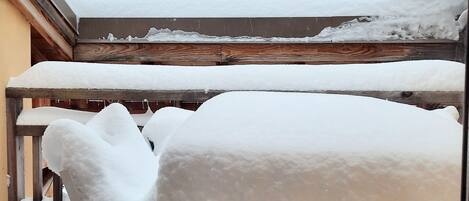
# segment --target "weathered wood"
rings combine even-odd
[[[120,100],[130,100],[141,101],[145,99],[150,100],[167,101],[179,101],[202,102],[211,98],[219,94],[228,91],[218,90],[132,90],[106,89],[52,89],[30,88],[6,88],[6,96],[13,98],[41,98],[64,99],[97,99]],[[292,92],[315,93],[344,94],[366,96],[380,98],[408,104],[436,104],[459,105],[462,103],[462,96],[463,92],[429,91],[351,91],[329,90],[299,91],[276,90],[275,92]]]
[[[150,63],[173,62],[178,62],[191,61],[196,63],[199,62],[221,62],[221,50],[219,45],[213,44],[198,45],[186,44],[121,44],[117,45],[109,44],[88,44],[84,45],[77,45],[74,50],[76,54],[74,60],[77,61],[110,62],[114,62],[121,61],[126,63],[129,62]]]
[[[54,174],[53,179],[53,201],[62,201],[63,199],[63,194],[62,192],[63,188],[63,184],[61,178],[56,174]]]
[[[17,136],[26,136],[39,137],[43,136],[45,131],[47,127],[47,125],[18,125],[17,128]],[[138,127],[141,131],[143,128],[143,126],[138,126]]]
[[[37,0],[33,2],[35,2],[36,6],[37,7],[42,11],[47,18],[50,23],[54,26],[56,30],[59,30],[60,34],[66,39],[69,44],[74,45],[77,39],[78,32],[75,31],[65,18],[59,11],[51,1],[52,0]]]
[[[72,47],[66,40],[62,35],[47,18],[44,14],[35,4],[33,0],[9,0],[12,4],[16,6],[17,8],[24,16],[29,22],[41,35],[47,42],[50,46],[57,49],[63,57],[69,59],[73,58],[73,51]]]
[[[33,156],[32,160],[33,168],[33,201],[42,201],[43,193],[43,185],[42,164],[42,156],[41,141],[41,137],[35,137],[37,136],[33,137],[32,138],[32,152]]]
[[[7,169],[9,178],[8,187],[8,201],[17,201],[23,199],[25,195],[24,174],[24,137],[17,135],[16,125],[16,121],[18,116],[22,109],[22,99],[6,98],[6,109],[7,143],[7,157],[8,165]]]
[[[286,43],[167,43],[103,43],[93,42],[79,42],[74,50],[75,61],[125,63],[129,62],[155,64],[161,64],[178,62],[184,64],[223,64],[311,64],[334,63],[338,64],[355,63],[365,63],[428,59],[457,60],[456,53],[457,41],[419,41],[405,42],[399,41],[389,42],[368,42],[326,43],[298,43],[294,44]]]
[[[302,37],[318,35],[325,27],[335,27],[343,23],[361,17],[359,16],[342,16],[340,17],[278,17],[264,18],[260,17],[252,18],[81,18],[79,24],[80,34],[79,39],[97,39],[103,37],[107,37],[108,33],[113,33],[115,37],[124,38],[130,35],[138,37],[143,37],[147,34],[149,29],[153,27],[160,29],[181,30],[188,32],[195,32],[207,35],[216,36],[249,36],[272,37]]]
[[[53,4],[65,19],[67,22],[73,29],[75,33],[78,33],[78,18],[74,12],[65,0],[51,0],[51,1]]]

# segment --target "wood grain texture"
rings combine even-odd
[[[40,34],[47,42],[50,46],[58,50],[61,55],[68,60],[73,58],[73,51],[72,47],[63,36],[59,30],[57,30],[40,9],[36,6],[35,1],[31,0],[9,0],[23,15],[28,21]]]
[[[154,90],[100,89],[62,89],[20,88],[6,88],[6,96],[12,98],[41,98],[64,99],[96,99],[119,100],[127,100],[142,101],[146,99],[151,101],[155,100],[160,101],[176,101],[203,102],[221,93],[228,92],[221,90],[212,90],[208,91],[204,90]],[[462,102],[462,98],[463,92],[455,91],[456,92],[433,91],[345,91],[335,90],[295,91],[280,91],[278,90],[274,92],[290,92],[313,93],[343,94],[373,97],[388,100],[415,105],[420,104],[431,104],[460,105]]]
[[[35,0],[37,1],[33,1],[38,9],[40,9],[44,14],[44,15],[47,19],[64,38],[70,45],[74,46],[77,39],[78,33],[74,28],[73,28],[71,24],[69,24],[65,17],[51,1],[52,0]]]
[[[32,160],[33,168],[33,201],[42,201],[43,189],[43,185],[42,164],[42,150],[41,145],[42,137],[32,137],[32,152],[33,156]]]
[[[9,178],[8,193],[8,201],[18,201],[24,198],[25,194],[24,175],[24,137],[17,135],[16,125],[16,121],[18,116],[22,109],[22,99],[6,98],[6,123],[7,129],[7,170]]]
[[[95,44],[77,45],[74,50],[76,54],[74,60],[76,61],[111,62],[115,63],[122,62],[126,63],[130,62],[147,63],[151,63],[158,64],[164,62],[180,62],[191,61],[195,63],[200,62],[221,62],[221,52],[220,45],[212,44],[201,45],[185,44],[154,44],[142,43],[140,44],[121,44],[117,45],[113,44]]]
[[[74,50],[74,61],[113,63],[132,63],[161,64],[178,62],[183,65],[226,64],[313,64],[334,63],[338,64],[355,63],[366,63],[429,59],[458,60],[456,53],[457,42],[442,41],[384,42],[375,43],[374,42],[360,42],[336,43],[298,43],[294,44],[288,43],[93,43],[78,43]]]

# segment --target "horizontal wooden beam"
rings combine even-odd
[[[27,136],[38,137],[43,136],[46,129],[47,129],[47,125],[18,125],[16,126],[17,132],[17,136]],[[143,126],[138,126],[138,127],[141,131],[143,128]]]
[[[110,33],[119,38],[124,38],[130,35],[134,37],[144,37],[152,27],[159,29],[182,30],[188,32],[196,32],[202,34],[214,36],[231,36],[235,37],[240,36],[277,37],[299,37],[314,36],[318,34],[326,27],[336,27],[343,23],[361,17],[359,16],[342,16],[340,17],[276,17],[264,18],[260,17],[252,18],[81,18],[79,23],[80,39],[96,39],[105,37]]]
[[[228,92],[221,90],[137,90],[103,89],[54,89],[32,88],[6,88],[6,96],[10,98],[40,98],[63,99],[96,99],[119,100],[129,100],[140,101],[146,99],[151,101],[155,100],[160,101],[186,101],[203,102],[221,93]],[[316,91],[298,91],[301,93],[317,93],[340,94],[355,95],[372,97],[394,101],[413,105],[422,104],[461,105],[462,101],[463,92],[424,91],[362,91],[318,90]],[[298,92],[296,91],[274,91],[277,92]]]
[[[9,0],[12,4],[16,6],[18,10],[22,13],[29,22],[39,33],[47,42],[50,46],[58,50],[65,60],[71,60],[73,57],[73,51],[72,46],[65,38],[62,34],[60,30],[58,30],[45,14],[37,5],[35,1],[31,0]]]
[[[400,41],[376,42],[366,42],[362,41],[337,43],[325,43],[321,42],[309,43],[202,43],[106,43],[95,41],[83,41],[78,43],[74,51],[74,61],[113,63],[171,64],[178,63],[182,65],[203,65],[226,64],[321,64],[325,63],[332,64],[386,62],[408,60],[436,59],[457,61],[456,52],[457,42],[449,41],[418,41],[406,42]]]

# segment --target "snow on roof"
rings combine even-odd
[[[352,201],[375,200],[392,200],[409,201],[422,200],[433,201],[458,199],[459,190],[462,126],[455,120],[415,107],[373,98],[341,95],[257,92],[232,92],[220,95],[207,101],[176,130],[161,150],[158,181],[158,201],[193,199],[193,200],[270,200],[274,201],[287,200],[308,200],[313,197],[319,200],[345,200]]]
[[[395,16],[402,15],[425,15],[447,13],[455,16],[463,11],[467,6],[464,0],[351,0],[330,0],[326,1],[320,0],[258,0],[254,1],[250,0],[187,0],[136,0],[132,1],[126,0],[66,0],[79,17],[177,17],[310,17],[333,16],[354,16],[391,15]]]
[[[435,60],[425,60],[372,64],[320,65],[247,65],[227,66],[195,67],[144,65],[100,64],[68,62],[44,62],[37,64],[19,76],[10,79],[8,87],[30,88],[103,89],[173,90],[262,90],[307,91],[331,90],[368,91],[464,91],[464,64],[456,62]]]

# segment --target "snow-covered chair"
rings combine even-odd
[[[43,147],[44,157],[48,162],[49,168],[61,176],[72,201],[108,200],[119,201],[133,201],[152,200],[157,172],[157,161],[150,148],[146,143],[133,119],[125,107],[119,104],[111,104],[91,119],[88,123],[84,124],[71,120],[56,120],[49,125],[43,138]]]

